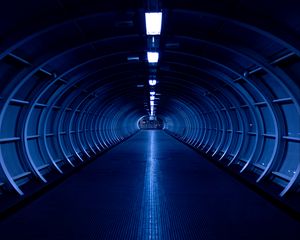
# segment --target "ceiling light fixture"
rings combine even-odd
[[[159,53],[157,52],[147,52],[147,58],[149,63],[157,63],[159,58]]]
[[[147,35],[160,35],[161,31],[162,21],[162,12],[147,12],[145,13],[146,27],[146,31]]]
[[[149,80],[149,85],[151,86],[155,86],[157,83],[157,81],[155,80]]]

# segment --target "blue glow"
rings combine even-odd
[[[143,195],[142,206],[143,211],[142,212],[140,220],[139,233],[138,239],[162,239],[161,225],[161,214],[159,194],[158,171],[158,161],[156,157],[156,153],[155,132],[153,131],[149,131],[150,137],[149,145],[147,155],[147,162],[145,174]]]

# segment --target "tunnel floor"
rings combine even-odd
[[[179,142],[160,130],[147,130],[139,132],[134,136],[100,157],[95,161],[60,184],[12,215],[0,222],[1,239],[131,239],[279,239],[298,239],[300,223],[245,186],[240,182],[218,168],[185,145]]]

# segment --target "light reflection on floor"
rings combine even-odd
[[[158,165],[156,153],[156,145],[155,141],[156,133],[155,131],[149,131],[150,139],[147,155],[147,161],[145,174],[143,195],[142,206],[139,228],[139,239],[162,239],[161,225],[160,206],[159,194],[158,171]]]

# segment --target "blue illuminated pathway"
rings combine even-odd
[[[125,142],[119,145],[53,189],[49,191],[10,217],[0,222],[0,229],[1,239],[81,239],[185,239],[233,240],[274,239],[299,239],[300,223],[294,220],[228,174],[219,169],[191,149],[161,131],[141,131]]]

